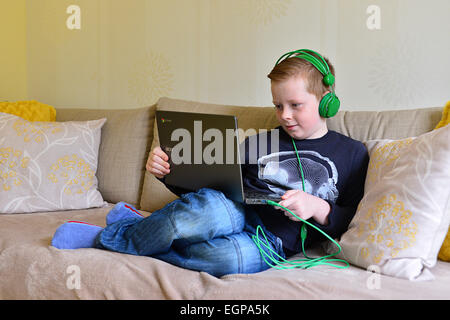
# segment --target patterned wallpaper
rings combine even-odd
[[[393,105],[398,105],[403,103],[409,105],[413,105],[416,100],[419,100],[433,90],[430,79],[425,76],[428,72],[432,72],[433,68],[433,61],[430,59],[421,59],[429,54],[428,49],[423,46],[423,41],[412,35],[407,35],[388,44],[385,43],[377,45],[374,55],[368,69],[368,87],[376,94],[380,96],[381,100]],[[388,46],[389,50],[384,49]],[[447,91],[449,95],[450,97],[450,91]],[[418,64],[419,61],[423,61]]]
[[[173,86],[174,78],[174,74],[168,61],[161,53],[147,52],[144,58],[136,61],[128,76],[128,93],[131,98],[135,100],[138,105],[144,105],[155,102],[159,97],[170,96],[174,90]]]
[[[286,15],[291,5],[293,0],[250,0],[246,1],[240,1],[239,4],[241,6],[240,13],[247,17],[250,23],[255,24],[270,25],[274,21]]]
[[[450,21],[447,16],[450,11],[450,0],[431,0],[427,2],[416,0],[130,0],[26,0],[27,20],[27,82],[28,98],[61,107],[132,108],[153,104],[161,96],[215,103],[243,105],[271,105],[270,85],[266,76],[279,56],[286,51],[303,48],[310,48],[321,52],[333,62],[337,71],[336,86],[344,110],[364,110],[442,106],[450,99],[450,59]],[[69,11],[74,5],[79,11]]]

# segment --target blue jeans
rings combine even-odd
[[[226,274],[241,273],[253,273],[265,270],[269,267],[264,261],[258,248],[252,240],[257,225],[261,225],[269,241],[271,248],[280,255],[284,257],[281,240],[265,229],[256,212],[241,204],[228,199],[220,191],[204,188],[196,192],[188,193],[145,218],[134,217],[120,220],[107,226],[98,236],[95,247],[123,253],[153,257],[184,268],[206,272],[218,277]]]

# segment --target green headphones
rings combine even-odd
[[[319,113],[321,117],[328,118],[333,117],[338,111],[340,106],[340,102],[334,91],[332,87],[335,81],[335,78],[331,72],[328,65],[323,57],[315,51],[307,49],[301,49],[286,53],[279,58],[276,63],[275,66],[279,64],[280,62],[293,56],[296,58],[303,59],[311,63],[323,76],[323,82],[326,86],[330,87],[330,92],[325,95],[321,100],[319,104]],[[319,59],[313,55],[311,53],[316,54],[319,58]]]

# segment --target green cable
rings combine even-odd
[[[252,238],[259,250],[266,264],[273,268],[280,269],[289,269],[300,268],[305,269],[320,265],[327,265],[342,269],[349,267],[349,263],[342,259],[328,259],[339,254],[342,250],[339,244],[327,234],[319,228],[307,221],[299,217],[290,210],[284,207],[278,203],[270,200],[266,200],[268,205],[278,206],[286,210],[291,214],[304,223],[301,230],[302,236],[302,251],[305,257],[304,259],[299,259],[288,261],[273,250],[261,226],[258,225],[256,229],[256,235],[253,235]],[[326,256],[315,258],[308,257],[305,251],[304,244],[306,237],[306,229],[305,224],[306,224],[316,229],[331,241],[338,247],[338,251],[335,253],[326,255]],[[337,265],[330,262],[340,262],[346,265]],[[264,242],[261,241],[259,234],[260,232],[264,238]],[[263,249],[265,248],[270,252],[267,252]],[[274,255],[279,258],[274,258]],[[272,263],[267,260],[268,258]]]
[[[290,139],[292,139],[292,143],[294,147],[297,158],[299,165],[301,176],[302,184],[302,188],[305,193],[305,180],[303,171],[300,159],[299,154],[297,150],[297,148],[293,138]]]

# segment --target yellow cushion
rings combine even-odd
[[[450,102],[449,100],[443,110],[442,117],[440,121],[437,125],[435,129],[441,128],[450,123]]]
[[[439,252],[438,257],[441,260],[450,262],[450,228],[449,231],[446,236]]]
[[[56,117],[56,111],[54,107],[38,102],[34,100],[28,101],[6,102],[0,102],[0,112],[11,114],[18,116],[26,120],[31,121],[55,121]]]
[[[446,236],[439,252],[438,257],[441,260],[450,262],[450,227],[449,230]],[[444,107],[441,121],[438,124],[435,129],[445,126],[450,123],[450,101],[448,101],[445,107]]]

